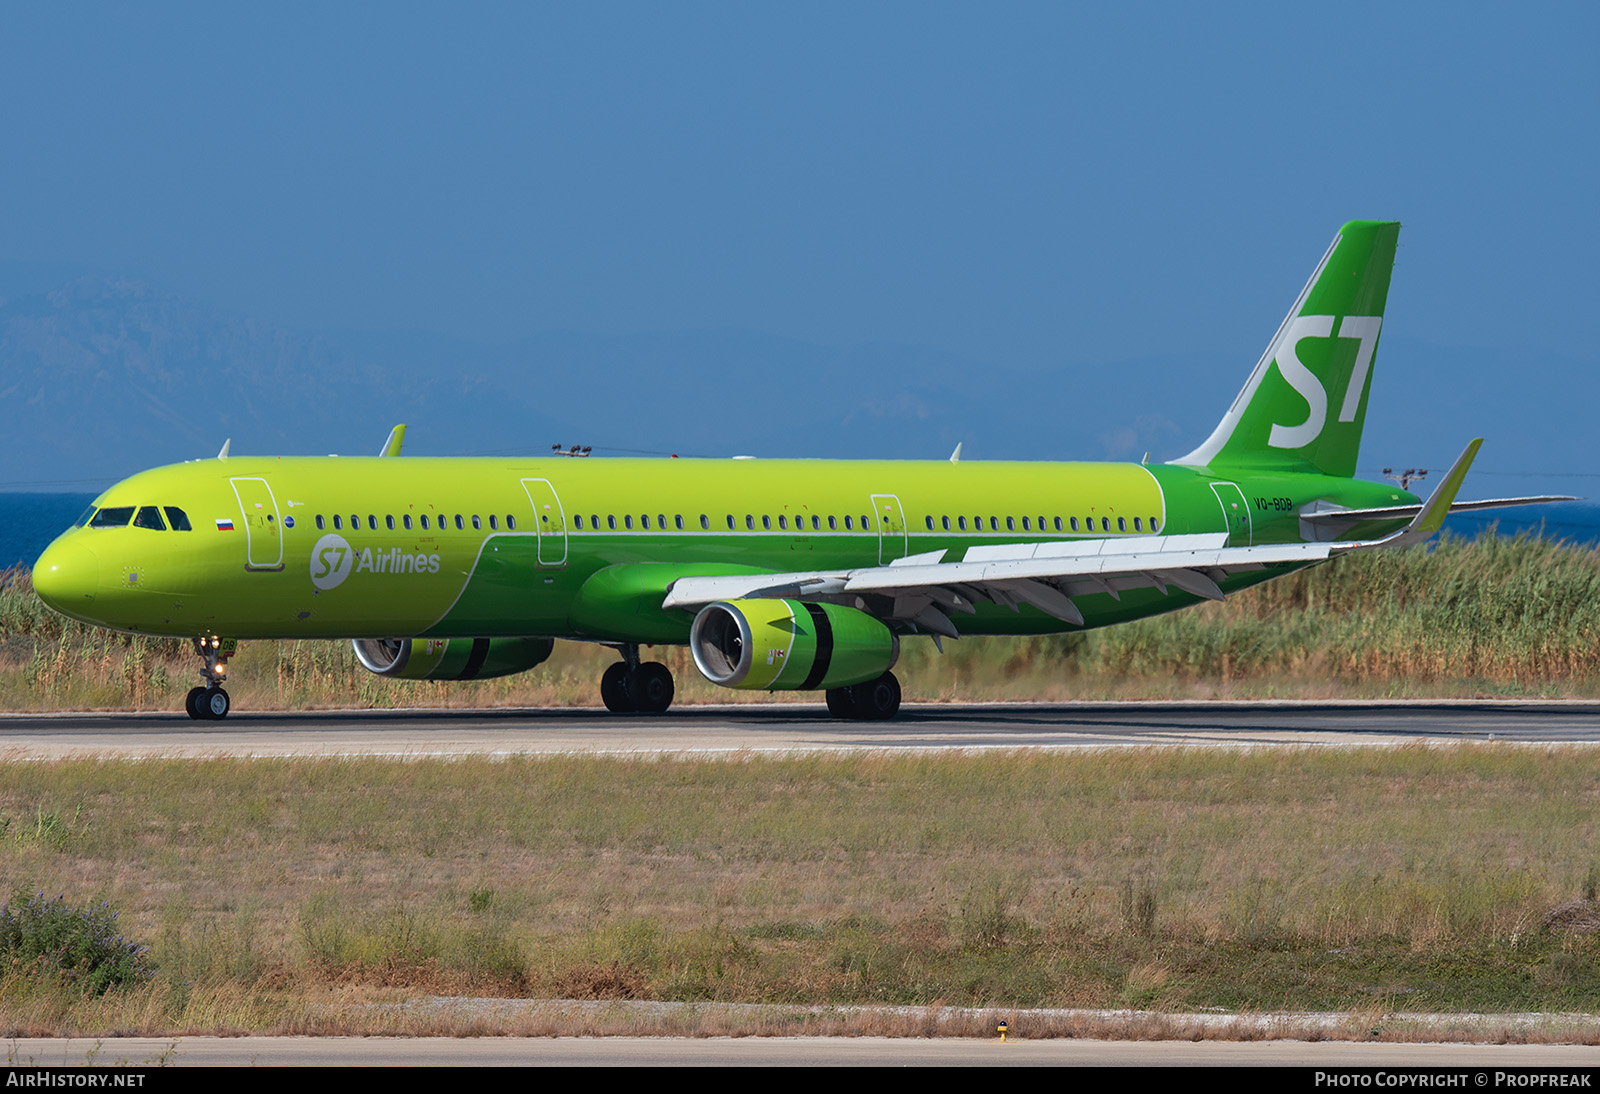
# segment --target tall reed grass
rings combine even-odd
[[[908,639],[897,671],[911,699],[1072,698],[1076,697],[1510,695],[1588,696],[1600,694],[1600,554],[1540,538],[1484,536],[1470,541],[1446,537],[1430,550],[1361,553],[1252,588],[1226,600],[1101,630],[1044,637],[967,639],[946,643],[943,655],[922,639]],[[174,708],[198,678],[192,657],[180,642],[116,635],[64,620],[40,603],[24,570],[0,573],[0,707],[11,709]],[[550,663],[521,676],[469,683],[389,681],[362,670],[347,643],[316,641],[246,642],[229,678],[236,705],[249,708],[538,705],[597,705],[599,675],[615,655],[606,648],[562,642]],[[805,697],[728,692],[702,680],[683,648],[647,649],[673,669],[680,703],[788,700]]]

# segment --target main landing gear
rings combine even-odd
[[[839,688],[828,689],[825,694],[829,712],[837,718],[857,720],[886,720],[893,717],[899,710],[902,694],[900,684],[892,672],[886,672],[875,680]]]
[[[658,662],[640,663],[638,644],[624,644],[617,647],[624,659],[610,666],[602,675],[600,688],[602,700],[607,709],[615,713],[660,713],[669,709],[675,690],[670,669]]]
[[[186,699],[186,710],[192,720],[220,720],[226,717],[232,707],[228,694],[221,686],[226,674],[226,660],[237,650],[236,642],[215,637],[193,638],[193,646],[202,663],[201,674],[207,683],[189,690]]]

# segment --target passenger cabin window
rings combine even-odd
[[[754,530],[754,517],[750,514],[746,514],[745,521],[747,530]]]
[[[764,530],[770,530],[772,526],[771,517],[765,514],[762,517],[762,523]]]
[[[134,514],[134,506],[110,507],[100,509],[91,522],[90,526],[95,528],[124,527],[128,525]]]
[[[1149,522],[1150,532],[1156,532],[1159,528],[1159,520],[1155,517],[1151,517]]]
[[[997,531],[999,530],[998,517],[990,516],[990,526],[991,530]]]
[[[926,528],[930,531],[934,531],[934,518],[929,514],[925,519]]]
[[[1030,530],[1030,518],[1025,515],[1022,519],[1022,526],[1024,531]],[[1041,528],[1043,526],[1041,520]]]
[[[583,518],[581,514],[575,514],[574,519],[576,529],[582,530],[583,526]]]
[[[1015,518],[1010,516],[1006,517],[1006,526],[1008,531],[1015,531]]]
[[[471,517],[471,523],[474,530],[481,530],[481,519],[479,515],[475,514]]]
[[[1142,518],[1136,516],[1133,520],[1135,531],[1142,531]]]
[[[370,530],[377,530],[377,517],[373,514],[369,514],[368,519],[368,525]]]
[[[591,530],[600,530],[600,520],[599,515],[591,514]]]
[[[325,528],[324,517],[319,513],[315,518],[315,523],[318,530],[322,530]]]
[[[165,531],[166,525],[162,518],[158,506],[144,506],[139,509],[133,521],[133,526],[152,530]]]
[[[844,518],[844,523],[846,530],[852,530],[852,517],[847,514]]]
[[[412,520],[410,514],[403,514],[402,518],[404,529],[409,531],[412,527]]]
[[[607,515],[607,526],[609,530],[616,530],[617,526],[615,515]]]
[[[429,517],[425,514],[420,516],[421,528],[425,530],[429,528]]]
[[[1117,517],[1117,523],[1118,531],[1123,532],[1127,531],[1126,517]]]
[[[777,517],[780,530],[787,530],[787,522],[786,515],[781,514]]]
[[[945,531],[951,530],[951,525],[950,518],[946,515],[941,518],[942,529]]]
[[[1101,531],[1110,531],[1110,522],[1109,517],[1101,517]]]
[[[516,526],[515,516],[508,513],[506,521],[508,530],[515,530]]]
[[[388,530],[394,530],[396,527],[395,519],[393,515],[386,515],[385,521]]]
[[[674,520],[675,528],[682,531],[685,527],[684,519],[681,514],[674,514]]]
[[[861,518],[861,526],[862,530],[871,530],[870,516],[863,515]]]
[[[828,516],[828,525],[830,530],[837,530],[837,518],[833,515]]]
[[[707,514],[701,514],[699,519],[702,530],[709,530],[709,518]]]
[[[174,506],[165,506],[164,510],[170,528],[175,531],[191,531],[192,527],[184,510]]]
[[[965,515],[959,515],[957,521],[958,529],[964,532],[967,528],[967,521]]]
[[[657,526],[659,530],[664,530],[668,527],[667,522],[667,517],[663,514],[657,514]],[[683,525],[682,518],[680,515],[677,519],[677,527],[681,529]]]
[[[820,530],[821,524],[820,516],[814,514],[811,518],[812,526],[813,530]]]
[[[736,530],[735,518],[732,514],[728,514],[726,518],[726,522],[729,530]]]
[[[498,530],[497,516],[491,513],[488,518],[489,528],[492,530]]]
[[[650,527],[650,522],[648,513],[641,515],[641,528],[648,530]]]
[[[624,514],[623,521],[625,530],[631,530],[633,526],[631,514]]]
[[[1070,518],[1070,530],[1076,532],[1079,528],[1079,522],[1078,517],[1074,516]],[[1059,525],[1059,517],[1058,519],[1058,527]]]
[[[1053,524],[1054,528],[1057,532],[1063,531],[1063,524],[1062,519],[1058,516],[1054,518]],[[1073,528],[1076,529],[1076,520],[1074,517],[1073,522]]]
[[[464,523],[463,516],[459,513],[454,516],[454,525],[457,530],[464,530]]]

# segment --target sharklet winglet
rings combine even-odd
[[[402,423],[393,427],[379,453],[379,457],[400,456],[406,429],[406,425]]]
[[[1468,444],[1425,504],[1408,525],[1400,531],[1375,541],[1362,541],[1334,545],[1332,549],[1337,552],[1353,550],[1410,546],[1428,540],[1442,528],[1445,519],[1483,442],[1483,438],[1476,438]]]

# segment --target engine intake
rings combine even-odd
[[[554,642],[550,638],[518,638],[484,639],[355,639],[352,643],[357,659],[368,671],[381,676],[405,679],[461,680],[484,679],[511,675],[529,670],[544,662],[552,654]]]
[[[810,690],[834,688],[876,679],[889,670],[898,659],[899,639],[878,619],[853,607],[774,599],[745,599],[709,604],[699,612],[690,630],[690,648],[698,670],[710,681],[724,687],[753,690]]]

